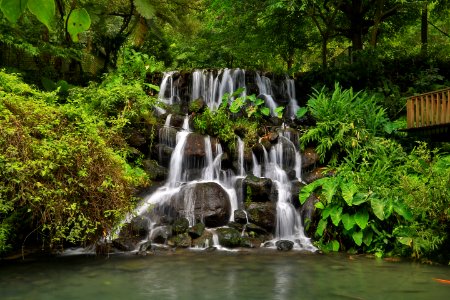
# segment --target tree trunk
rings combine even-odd
[[[428,12],[427,5],[428,7],[428,2],[426,1],[422,9],[421,24],[421,54],[423,57],[427,57],[428,51]]]
[[[374,24],[372,30],[370,44],[373,47],[375,47],[377,43],[378,32],[382,17],[384,2],[386,1],[382,0],[378,0],[376,4],[376,9],[374,19]]]
[[[362,4],[362,0],[353,0],[352,3],[352,10],[351,8],[352,13],[350,18],[351,20],[351,29],[352,47],[354,51],[362,50],[363,48],[362,36],[363,32],[363,27]]]

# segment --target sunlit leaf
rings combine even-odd
[[[355,221],[358,226],[362,229],[366,228],[369,219],[369,215],[366,209],[361,209],[363,210],[359,210],[354,216]]]
[[[299,120],[300,119],[308,112],[308,109],[305,107],[300,107],[296,112],[296,116]]]
[[[25,10],[27,5],[28,0],[2,0],[0,4],[0,7],[3,14],[10,22],[15,23],[19,18]]]
[[[384,201],[380,199],[376,198],[372,198],[371,201],[371,206],[374,213],[377,218],[381,220],[384,220],[385,216],[385,211],[384,213],[385,206]]]
[[[330,244],[331,244],[331,250],[334,252],[338,252],[340,247],[340,245],[338,241],[336,240],[332,240]]]
[[[270,109],[266,107],[262,107],[264,108],[260,108],[262,109],[260,110],[263,115],[268,116],[270,115]]]
[[[342,215],[342,222],[346,230],[351,230],[354,226],[356,223],[353,216],[346,213]]]
[[[29,10],[36,16],[38,20],[44,24],[50,31],[52,26],[52,25],[55,15],[55,4],[54,0],[28,0],[28,1],[27,5]]]
[[[373,239],[373,231],[368,228],[364,231],[363,239],[363,243],[367,245],[367,246],[371,246],[370,245]]]
[[[397,237],[397,239],[401,244],[406,245],[410,247],[412,246],[413,239],[409,237]]]
[[[393,207],[395,212],[401,216],[406,220],[408,221],[412,221],[413,217],[411,212],[407,206],[403,204],[398,202],[394,202]]]
[[[358,187],[352,182],[342,182],[340,186],[341,187],[342,195],[344,199],[349,206],[351,206],[353,202],[353,197],[358,190]]]
[[[343,208],[338,206],[334,206],[330,213],[330,216],[334,225],[337,226],[338,226],[341,220],[341,217]]]
[[[353,232],[352,237],[355,242],[358,246],[361,246],[363,241],[362,242],[363,236],[363,232],[361,231],[355,232],[357,231]]]
[[[315,207],[319,209],[323,210],[325,207],[322,202],[318,202],[314,204]]]
[[[68,22],[68,28],[67,29],[73,41],[76,42],[78,41],[78,34],[87,30],[90,28],[91,22],[90,17],[87,11],[83,8],[79,9],[77,9],[73,10],[69,17]]]
[[[324,231],[327,226],[328,221],[325,219],[321,219],[318,224],[316,231],[316,235],[318,236],[322,236]]]
[[[156,10],[154,6],[151,1],[145,0],[134,0],[134,4],[136,8],[136,11],[143,17],[147,19],[152,19],[155,15]]]

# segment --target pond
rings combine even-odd
[[[435,279],[450,280],[450,266],[433,266],[409,262],[390,262],[363,256],[306,254],[297,252],[221,252],[175,251],[162,254],[156,254],[143,257],[135,255],[121,255],[102,257],[79,255],[10,262],[6,261],[0,262],[0,295],[2,300],[21,299],[130,299],[310,299],[450,299],[450,285]]]

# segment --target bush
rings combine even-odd
[[[56,95],[51,93],[44,93],[28,88],[31,96],[24,96],[9,92],[0,94],[0,174],[0,251],[7,250],[8,243],[15,247],[20,242],[25,242],[27,234],[36,233],[45,245],[53,246],[62,245],[66,242],[75,243],[94,241],[114,226],[131,207],[133,187],[145,183],[145,179],[138,170],[130,167],[120,154],[125,144],[120,136],[100,119],[79,107],[69,104],[58,106],[51,104]],[[12,77],[0,71],[0,78]]]

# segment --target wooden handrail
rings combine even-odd
[[[450,88],[440,90],[426,93],[409,97],[407,100],[407,128],[413,128],[424,127],[442,124],[450,123]]]

